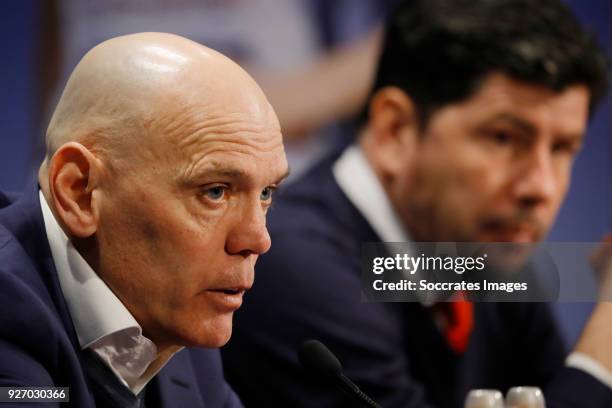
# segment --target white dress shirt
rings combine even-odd
[[[63,294],[67,304],[81,349],[91,349],[136,396],[168,361],[177,350],[159,356],[156,345],[149,339],[142,335],[142,328],[123,304],[76,250],[56,220],[43,195],[40,191],[39,196],[47,237]]]
[[[355,206],[381,239],[386,242],[410,242],[410,236],[402,226],[401,221],[394,210],[381,184],[359,146],[355,144],[345,150],[334,164],[332,170],[336,181],[351,203]],[[566,366],[581,370],[589,374],[612,389],[612,374],[601,364],[587,355],[579,352],[572,352],[565,361]]]

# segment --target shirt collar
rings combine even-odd
[[[355,144],[346,149],[334,164],[332,170],[336,181],[349,200],[359,211],[381,239],[386,242],[410,242],[409,235],[402,226],[402,222],[393,208],[381,184],[359,146]]]

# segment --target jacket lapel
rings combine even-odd
[[[205,407],[196,378],[188,350],[184,349],[173,356],[167,364],[156,377],[159,390],[160,406],[164,408],[203,408]]]

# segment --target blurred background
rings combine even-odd
[[[159,31],[176,33],[221,51],[243,65],[259,82],[277,111],[286,140],[289,160],[295,177],[326,151],[351,139],[354,133],[351,117],[357,113],[367,95],[377,56],[381,24],[395,0],[38,0],[8,0],[3,2],[0,17],[0,51],[3,56],[0,70],[0,190],[19,191],[33,181],[44,151],[44,134],[51,114],[69,74],[84,53],[97,43],[118,35],[144,31]],[[610,123],[612,104],[609,95],[593,117],[583,150],[576,162],[570,191],[549,239],[553,241],[598,241],[606,231],[612,231],[612,130]],[[612,56],[612,0],[565,0]],[[568,345],[574,343],[592,307],[589,303],[560,303],[554,305]]]

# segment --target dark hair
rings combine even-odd
[[[396,86],[408,93],[416,105],[421,125],[425,124],[433,112],[443,105],[463,100],[475,92],[486,75],[493,72],[502,72],[514,78],[545,86],[558,91],[572,84],[585,84],[590,90],[590,111],[606,92],[608,60],[593,38],[584,31],[574,15],[560,0],[409,0],[401,3],[391,14],[387,24],[384,44],[372,93],[386,86]]]

